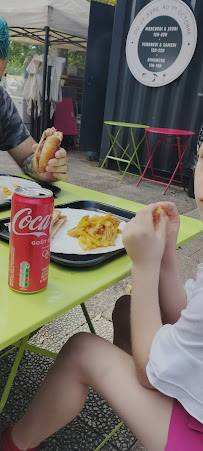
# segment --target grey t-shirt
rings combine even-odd
[[[9,95],[4,88],[0,85],[0,150],[7,151],[17,146],[27,138],[31,135],[29,132],[23,123],[23,122],[14,103]]]

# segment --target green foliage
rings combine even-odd
[[[117,0],[93,0],[99,2],[106,4],[113,5],[114,6],[115,5]],[[86,0],[89,2],[90,2],[90,0]]]
[[[23,76],[25,70],[25,66],[24,62],[27,56],[33,56],[36,54],[40,54],[44,53],[44,46],[38,45],[32,45],[11,41],[9,48],[9,52],[7,68],[7,73],[10,75],[19,75]],[[68,65],[73,66],[79,68],[85,68],[85,61],[86,53],[79,51],[68,51]]]
[[[86,52],[76,51],[72,51],[68,50],[68,66],[71,66],[79,68],[84,68],[85,66],[85,62]]]
[[[10,75],[22,75],[24,74],[25,66],[24,62],[26,57],[30,55],[30,56],[34,56],[36,54],[42,54],[44,51],[44,46],[36,45],[32,45],[20,43],[12,41],[11,40],[9,48],[9,52],[7,68],[7,73]]]

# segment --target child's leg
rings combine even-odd
[[[121,349],[128,353],[128,354],[132,355],[131,339],[130,320],[130,309],[131,295],[123,295],[117,300],[112,314],[112,318],[114,331],[113,343]]]
[[[95,390],[108,402],[134,434],[149,451],[163,451],[166,443],[173,402],[172,399],[154,390],[147,389],[140,385],[136,377],[134,362],[132,357],[104,339],[89,333],[79,333],[71,338],[63,348],[51,370],[36,395],[26,413],[13,429],[13,439],[17,446],[24,450],[37,446],[40,442],[72,420],[81,410],[85,401],[89,385]]]

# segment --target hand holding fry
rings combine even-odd
[[[160,209],[164,211],[168,219],[167,223],[166,238],[166,247],[168,248],[172,248],[170,247],[176,248],[177,237],[178,235],[180,224],[180,219],[178,211],[176,206],[174,203],[166,201],[167,202],[159,202],[155,204],[156,208],[155,212]],[[155,223],[157,219],[156,215],[155,214],[154,217]]]
[[[149,266],[151,267],[156,264],[160,264],[164,252],[166,237],[167,218],[164,211],[162,211],[158,214],[156,223],[154,225],[154,214],[156,208],[155,204],[150,204],[150,205],[142,209],[136,215],[124,228],[123,233],[123,243],[133,263],[140,265],[144,267]]]

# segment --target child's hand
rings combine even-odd
[[[133,263],[139,264],[145,266],[160,264],[165,247],[166,237],[166,231],[168,219],[163,209],[157,219],[156,224],[154,224],[154,220],[153,213],[156,208],[156,204],[151,204],[137,213],[135,217],[124,227],[123,234],[123,243]]]
[[[178,211],[176,206],[174,203],[166,201],[167,202],[159,202],[155,204],[155,209],[159,208],[160,207],[164,210],[168,218],[167,224],[166,235],[166,246],[165,250],[167,251],[167,250],[172,248],[176,248],[177,237],[178,235],[180,224],[180,219]]]

